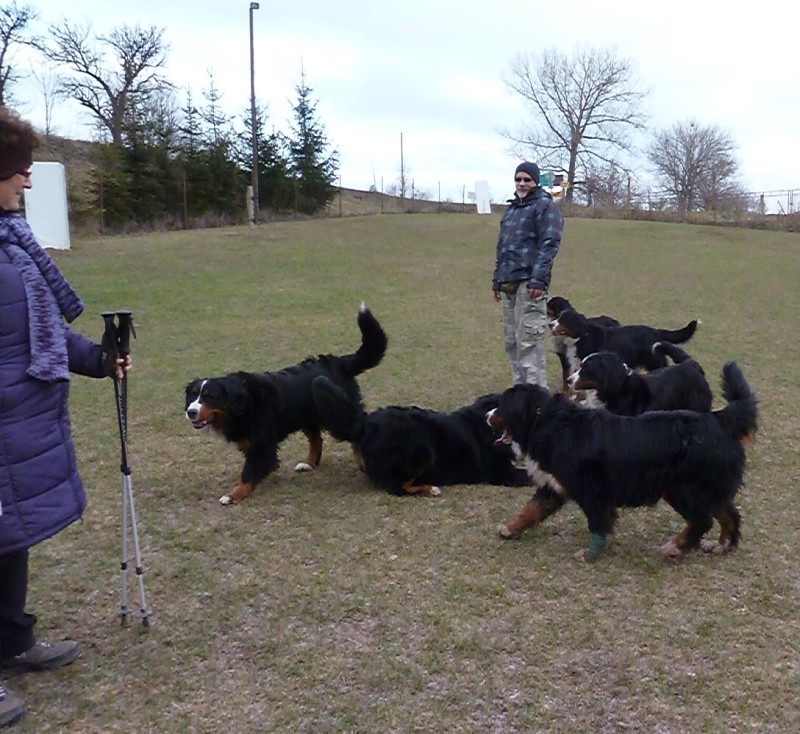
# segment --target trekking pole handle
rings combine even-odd
[[[130,352],[130,334],[136,339],[136,335],[133,323],[133,318],[132,311],[128,310],[119,310],[115,313],[118,318],[119,346],[119,352],[122,357],[127,356]]]

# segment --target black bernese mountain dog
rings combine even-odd
[[[625,363],[634,369],[640,368],[648,371],[666,366],[668,362],[663,354],[653,352],[652,345],[658,341],[682,344],[688,341],[695,332],[698,324],[697,320],[693,320],[684,327],[677,330],[662,329],[644,325],[627,325],[608,327],[601,326],[588,320],[584,315],[573,309],[568,309],[561,312],[552,325],[553,334],[573,340],[575,361],[571,366],[571,372],[576,371],[581,360],[590,354],[601,351],[609,351],[617,353]]]
[[[574,365],[581,361],[574,357],[574,340],[569,339],[562,335],[555,334],[551,329],[551,338],[553,349],[559,360],[562,372],[562,384],[561,391],[571,395],[573,391],[569,381],[569,376],[574,370]],[[558,317],[563,311],[573,309],[572,305],[567,298],[560,296],[553,296],[548,299],[546,307],[548,319],[551,323],[556,321]],[[587,317],[588,321],[602,327],[620,326],[620,322],[613,318],[605,315]]]
[[[590,546],[577,557],[594,562],[614,529],[618,507],[653,506],[662,498],[686,520],[686,528],[661,548],[664,555],[679,556],[699,547],[706,552],[725,553],[737,545],[740,538],[740,515],[733,501],[742,482],[746,461],[743,443],[754,436],[757,429],[757,402],[736,362],[729,362],[722,369],[722,391],[728,405],[713,412],[675,411],[651,411],[638,416],[617,416],[607,411],[583,408],[562,394],[552,395],[539,386],[517,385],[502,393],[497,409],[486,415],[492,428],[505,431],[502,440],[511,443],[518,455],[523,457],[539,490],[514,521],[499,528],[501,538],[513,537],[541,522],[571,499],[577,502],[586,516],[591,537]],[[721,530],[718,541],[703,541],[703,537],[717,519]]]
[[[702,412],[711,411],[713,396],[702,366],[681,348],[668,342],[655,342],[653,350],[670,357],[674,364],[645,373],[635,372],[615,353],[606,351],[590,354],[582,360],[579,369],[568,378],[573,390],[594,390],[597,399],[601,404],[594,407],[604,407],[611,412],[620,415],[638,415],[646,411],[684,409]]]
[[[275,372],[257,373],[238,371],[219,377],[193,379],[185,388],[185,414],[195,429],[210,429],[238,446],[245,458],[239,485],[219,499],[222,505],[233,504],[245,499],[264,478],[279,466],[278,447],[287,436],[301,430],[309,441],[308,457],[294,467],[299,471],[315,469],[319,466],[323,444],[321,420],[312,395],[312,383],[316,377],[323,375],[339,388],[355,405],[361,406],[362,397],[356,377],[379,364],[386,351],[388,339],[379,322],[362,302],[357,320],[362,336],[362,343],[356,352],[345,356],[323,355],[307,358],[300,363]]]
[[[486,413],[498,405],[499,394],[481,396],[473,403],[448,414],[412,406],[389,406],[368,413],[330,378],[321,375],[314,379],[313,394],[323,427],[336,439],[351,442],[361,459],[362,468],[371,481],[395,496],[418,494],[429,497],[440,496],[440,485],[465,484],[490,484],[510,486],[530,486],[531,482],[525,470],[514,465],[515,457],[511,447],[497,441],[501,434],[486,423]]]
[[[553,296],[548,298],[546,307],[548,317],[551,321],[557,319],[560,314],[567,310],[575,310],[570,301],[566,298],[562,296]],[[602,327],[608,327],[619,326],[620,322],[615,318],[605,315],[598,315],[600,316],[586,317],[588,321],[596,324]]]

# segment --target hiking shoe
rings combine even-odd
[[[34,671],[58,668],[73,662],[80,655],[80,647],[77,642],[68,640],[56,643],[37,642],[29,650],[14,656],[10,656],[0,659],[0,668],[29,670]]]
[[[25,712],[25,707],[21,698],[11,691],[7,689],[0,682],[0,727],[8,726],[20,720]]]

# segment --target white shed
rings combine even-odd
[[[37,240],[42,247],[58,249],[70,249],[70,239],[65,168],[60,162],[34,162],[31,167],[31,180],[32,188],[25,191],[24,199],[25,207],[25,215]]]

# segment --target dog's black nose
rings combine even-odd
[[[199,413],[197,409],[195,408],[191,408],[186,410],[186,415],[189,420],[193,421],[197,420]]]

